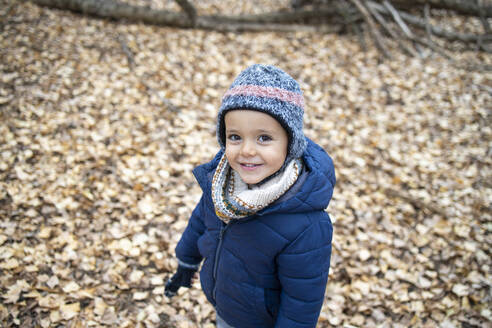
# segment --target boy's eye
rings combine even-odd
[[[271,139],[273,138],[268,135],[262,135],[260,136],[259,136],[258,140],[261,142],[267,142],[273,140]]]
[[[241,139],[240,136],[239,136],[236,134],[231,134],[226,137],[231,141],[237,141]]]

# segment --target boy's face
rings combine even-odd
[[[288,136],[286,132],[279,122],[267,114],[256,111],[239,109],[227,112],[224,118],[225,124],[225,154],[231,166],[241,177],[244,182],[248,184],[255,184],[260,182],[280,169],[284,162],[287,154],[288,140]]]

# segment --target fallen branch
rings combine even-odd
[[[38,5],[61,9],[67,9],[72,11],[104,18],[121,19],[143,22],[149,24],[186,28],[216,29],[221,31],[232,30],[248,31],[248,24],[265,24],[270,30],[289,31],[294,29],[282,25],[291,25],[305,20],[334,18],[342,17],[341,13],[345,12],[349,15],[354,15],[354,9],[343,5],[337,4],[329,8],[319,8],[315,10],[286,12],[278,12],[255,15],[227,16],[221,15],[212,15],[196,16],[196,11],[189,1],[183,0],[176,0],[186,14],[165,10],[159,10],[144,6],[135,6],[115,0],[30,0]],[[438,26],[431,26],[430,28],[433,34],[451,41],[459,41],[468,43],[481,41],[486,42],[492,41],[492,34],[479,35],[473,34],[464,34],[448,31]],[[349,0],[363,16],[365,21],[371,26],[371,34],[378,35],[377,29],[371,16],[360,0]],[[423,20],[400,10],[399,15],[406,22],[420,28],[425,29],[428,24]],[[392,15],[388,9],[378,3],[364,0],[364,3],[385,15]],[[481,6],[484,8],[483,17],[489,17],[489,6]],[[259,31],[257,26],[251,25],[251,31]],[[190,17],[196,17],[195,25]],[[376,41],[380,46],[382,41]],[[229,29],[228,24],[233,25]]]
[[[490,28],[487,21],[488,13],[488,7],[479,2],[484,11],[480,16],[484,26],[485,34],[457,33],[429,23],[429,10],[427,5],[425,20],[417,17],[394,7],[391,3],[396,2],[411,8],[411,0],[384,0],[384,5],[370,0],[350,0],[339,2],[335,2],[327,8],[317,8],[310,10],[282,11],[262,14],[233,16],[221,15],[198,15],[196,9],[189,0],[176,0],[183,12],[153,9],[147,6],[135,6],[116,0],[30,0],[36,4],[53,8],[66,9],[84,14],[103,18],[122,19],[156,25],[180,28],[194,28],[206,30],[225,32],[262,32],[266,31],[287,32],[339,33],[346,25],[350,27],[354,32],[358,34],[362,42],[360,23],[362,19],[366,24],[370,35],[379,51],[387,58],[391,57],[380,31],[381,27],[394,39],[405,53],[415,55],[414,49],[419,50],[420,43],[444,56],[445,54],[438,45],[432,42],[431,35],[450,41],[458,41],[477,44],[478,49],[488,52],[492,52],[489,45],[492,40],[492,34],[487,32]],[[382,18],[386,15],[393,18],[405,35],[403,39],[393,31],[390,25]],[[422,40],[414,34],[408,25],[424,29],[429,37],[429,41]],[[409,47],[404,44],[405,39],[415,43],[413,47]],[[462,5],[464,0],[449,0],[450,2],[457,1]],[[122,43],[123,51],[130,58]],[[447,0],[435,0],[434,2],[446,2]]]
[[[181,28],[195,28],[209,30],[215,30],[223,32],[268,31],[290,32],[299,31],[335,32],[340,29],[326,26],[321,27],[310,25],[293,24],[293,23],[311,19],[332,17],[337,18],[341,10],[345,10],[340,5],[330,9],[289,12],[279,12],[255,15],[230,16],[216,15],[193,16],[197,14],[193,7],[188,7],[182,0],[180,6],[186,14],[165,10],[159,10],[144,6],[134,6],[115,0],[30,0],[39,5],[53,8],[66,9],[76,12],[101,18],[122,19],[141,22],[148,24]],[[194,16],[194,20],[189,19]]]
[[[280,24],[299,23],[299,22],[331,18],[331,17],[336,18],[339,16],[349,16],[355,14],[356,10],[349,10],[352,8],[347,8],[340,6],[335,6],[328,8],[320,8],[316,10],[302,10],[290,12],[288,11],[266,13],[249,15],[249,14],[237,16],[219,15],[201,16],[212,21],[218,21],[226,23],[257,23]]]
[[[121,19],[126,19],[130,21],[139,21],[151,24],[159,24],[178,27],[191,27],[190,23],[183,14],[165,10],[159,10],[153,9],[147,6],[135,6],[113,0],[30,0],[38,5],[61,9],[67,9],[72,11],[104,18]]]
[[[210,22],[203,20],[199,20],[197,23],[197,27],[201,29],[222,32],[237,32],[235,33],[244,32],[299,32],[322,33],[336,33],[340,31],[341,27],[325,25],[321,25],[317,26],[313,25],[284,24],[242,23],[231,24],[214,22]]]
[[[176,0],[177,3],[187,15],[189,18],[191,22],[192,26],[194,26],[196,22],[197,12],[194,6],[187,0]]]

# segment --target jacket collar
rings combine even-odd
[[[275,212],[283,213],[287,212],[291,213],[302,212],[317,210],[324,210],[328,205],[331,199],[336,181],[333,162],[329,155],[319,146],[307,137],[307,147],[302,157],[307,175],[303,184],[295,188],[299,190],[295,194],[289,193],[289,198],[274,204],[256,213],[258,215],[263,215]],[[212,178],[216,168],[224,152],[221,149],[216,155],[212,161],[201,165],[195,168],[193,172],[199,184],[203,191],[204,195],[211,195],[211,190]]]

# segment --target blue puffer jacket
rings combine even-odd
[[[291,189],[296,190],[295,194],[285,197],[250,217],[226,225],[216,216],[211,196],[211,180],[216,167],[223,153],[219,152],[211,162],[197,167],[193,173],[204,191],[176,248],[176,255],[183,263],[198,264],[205,258],[200,274],[203,291],[210,302],[215,306],[218,313],[229,325],[240,328],[281,327],[315,327],[323,301],[330,263],[332,232],[332,225],[328,214],[324,211],[331,199],[335,182],[335,175],[332,160],[321,147],[308,139],[308,146],[303,156],[306,173],[302,185],[295,184]]]

